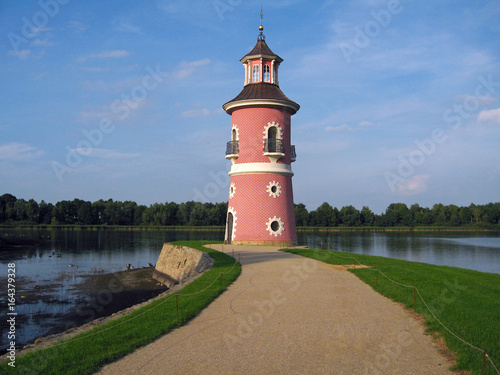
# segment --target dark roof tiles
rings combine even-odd
[[[266,99],[277,100],[281,101],[286,102],[291,106],[299,108],[299,105],[291,100],[280,90],[279,86],[274,84],[259,82],[261,83],[247,84],[239,94],[239,95],[230,101],[224,104],[223,108],[224,107],[231,103],[239,101],[259,99]]]
[[[274,58],[280,61],[280,62],[283,61],[280,57],[270,50],[270,49],[267,44],[264,40],[259,39],[253,50],[243,57],[241,60],[245,60],[247,57],[259,55],[270,56],[268,57]]]

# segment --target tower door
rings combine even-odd
[[[228,214],[227,221],[227,244],[231,244],[232,239],[233,223],[233,215],[230,211]]]

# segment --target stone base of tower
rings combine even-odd
[[[293,247],[297,245],[297,241],[233,241],[229,244],[234,245],[240,245],[261,246],[270,246],[289,247]],[[227,241],[224,242],[227,244]]]

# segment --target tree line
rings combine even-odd
[[[340,210],[325,202],[314,211],[308,212],[304,204],[295,205],[295,214],[297,226],[324,227],[360,227],[365,226],[372,227],[393,227],[402,226],[406,227],[425,226],[445,226],[456,227],[463,226],[492,227],[496,226],[500,230],[500,202],[483,205],[477,205],[473,204],[461,207],[453,205],[434,204],[432,208],[422,207],[417,204],[413,204],[409,207],[403,203],[396,203],[390,204],[383,214],[376,214],[366,205],[360,211],[351,205],[342,207]]]
[[[31,200],[18,199],[10,194],[0,195],[0,224],[9,225],[21,224],[64,225],[109,225],[132,226],[222,226],[226,223],[227,203],[203,203],[191,201],[179,204],[174,202],[156,203],[149,206],[141,205],[131,201],[100,200],[93,202],[78,199],[60,201],[55,204]],[[475,205],[463,206],[436,204],[431,208],[424,207],[414,204],[409,207],[403,203],[394,203],[388,206],[384,213],[376,214],[366,205],[360,210],[351,205],[338,209],[325,202],[315,210],[308,211],[303,203],[295,204],[295,215],[297,227],[388,227],[403,226],[407,227],[422,226],[453,226],[500,227],[500,202],[483,205]]]

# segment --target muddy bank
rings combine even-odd
[[[34,351],[38,350],[44,347],[58,342],[62,340],[69,339],[79,334],[83,333],[108,322],[126,315],[168,294],[176,292],[202,275],[203,273],[197,275],[186,280],[183,284],[178,284],[170,288],[166,288],[165,286],[161,286],[161,291],[157,281],[153,279],[157,293],[151,298],[139,303],[133,304],[121,310],[99,318],[86,322],[81,325],[72,327],[63,331],[42,337],[29,344],[24,346],[22,350],[18,350],[18,355],[22,355]],[[124,284],[124,290],[128,290],[137,288],[144,287],[151,283],[151,276],[154,268],[148,268],[102,275],[100,277],[84,282],[85,286],[97,292],[101,291],[100,287],[107,286],[111,283],[115,283],[118,278]],[[0,357],[0,362],[6,360],[6,354]]]
[[[83,319],[78,319],[77,325],[83,324],[100,317],[107,316],[131,306],[148,300],[169,289],[164,285],[152,278],[153,271],[153,267],[119,272],[110,274],[98,275],[90,277],[81,284],[79,288],[82,293],[88,296],[86,302],[77,306],[77,314]]]
[[[64,285],[65,280],[59,277],[49,284],[36,285],[36,280],[27,277],[18,279],[17,302],[17,331],[16,344],[21,347],[43,340],[40,336],[44,337],[58,334],[102,318],[110,316],[120,311],[149,300],[154,297],[168,290],[166,286],[152,278],[153,267],[106,274],[79,275],[83,281],[66,289]],[[8,328],[6,321],[0,321],[0,332],[5,333]],[[42,303],[44,308],[39,309]]]

